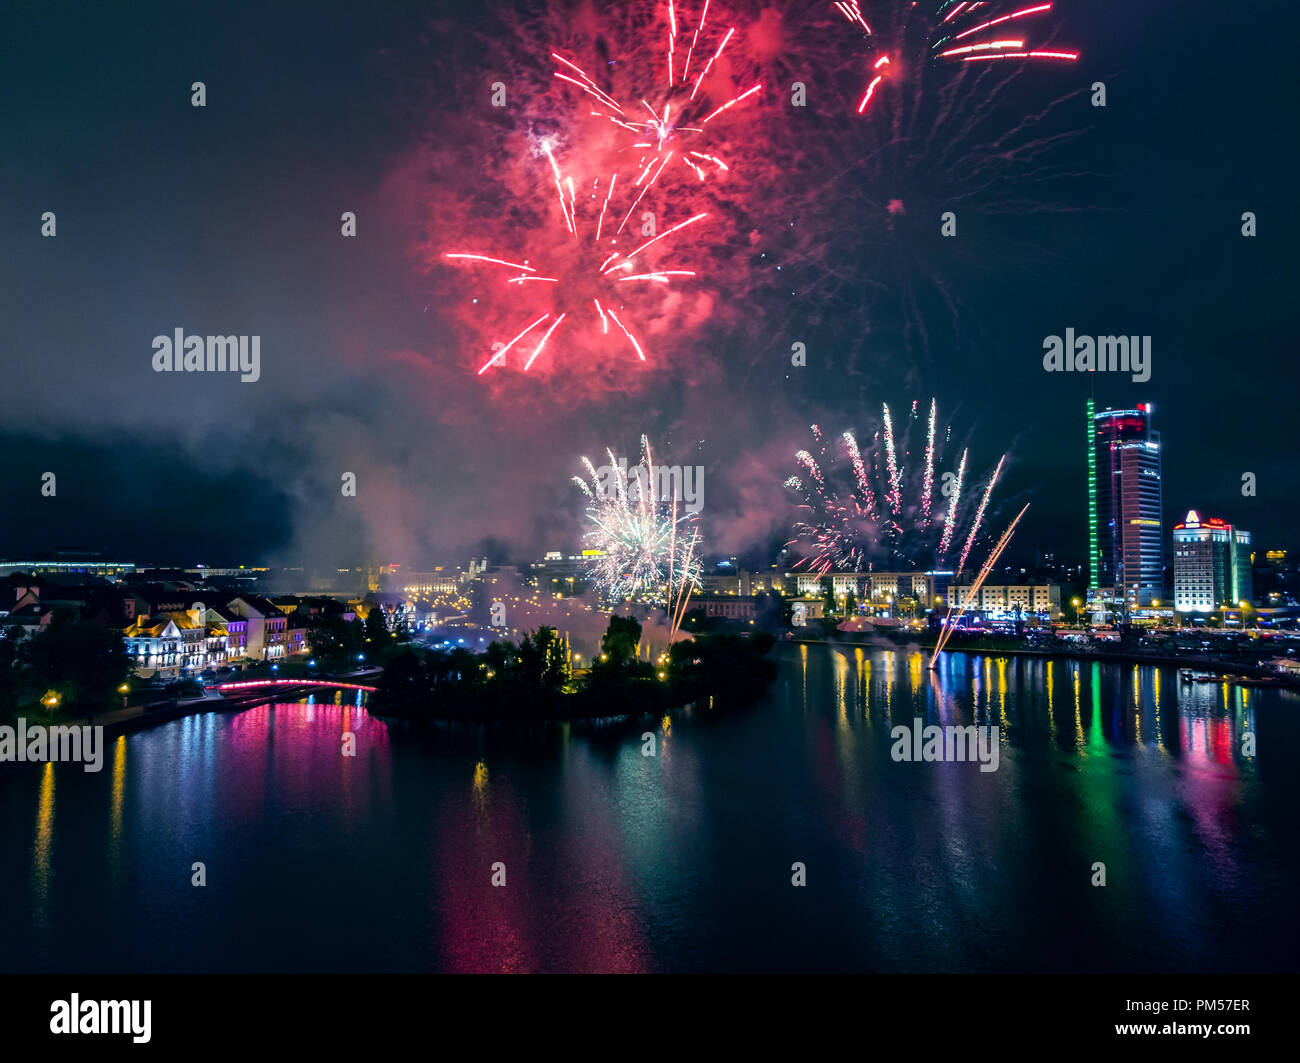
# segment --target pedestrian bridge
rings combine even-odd
[[[272,679],[260,679],[217,684],[216,689],[222,694],[243,691],[251,692],[261,689],[278,687],[339,689],[363,691],[369,693],[375,693],[378,687],[328,680]]]

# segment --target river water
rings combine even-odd
[[[1218,971],[1300,969],[1297,940],[1300,696],[1279,690],[1180,684],[1176,669],[950,654],[932,674],[918,652],[781,645],[779,677],[759,704],[726,714],[703,706],[625,724],[415,728],[374,719],[351,697],[196,716],[110,741],[100,774],[75,765],[7,765],[0,778],[0,969],[90,971],[666,971],[699,970],[1045,971]],[[893,760],[891,727],[922,722],[998,726],[998,767]],[[343,756],[344,735],[355,735],[355,756]],[[807,885],[791,884],[799,862]]]

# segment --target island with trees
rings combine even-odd
[[[463,648],[444,651],[409,646],[390,658],[368,710],[376,716],[431,720],[518,721],[567,720],[633,716],[695,703],[721,707],[743,706],[757,698],[776,674],[776,664],[767,656],[775,641],[769,633],[710,635],[674,643],[654,661],[638,658],[642,624],[630,617],[611,616],[598,653],[587,669],[574,670],[568,645],[554,628],[543,627],[524,636],[519,643],[494,642],[479,654]]]

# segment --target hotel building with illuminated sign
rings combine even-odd
[[[1224,606],[1233,608],[1252,599],[1251,537],[1249,532],[1239,529],[1219,518],[1202,519],[1196,510],[1188,511],[1184,521],[1175,525],[1173,530],[1174,608],[1179,613],[1210,613]]]

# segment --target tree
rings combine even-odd
[[[379,696],[384,703],[409,709],[428,703],[429,689],[429,676],[420,657],[410,650],[405,650],[394,657],[386,667],[379,681]]]
[[[570,681],[571,675],[568,653],[564,643],[554,628],[542,626],[534,633],[523,638],[519,648],[519,658],[524,682],[531,687],[552,693],[559,692]]]
[[[19,683],[19,643],[18,636],[21,629],[14,627],[0,627],[0,720],[17,707]]]
[[[347,632],[347,644],[356,647],[356,652],[361,653],[365,652],[366,641],[365,626],[362,619],[354,615],[352,620],[346,622]]]
[[[387,618],[382,606],[374,603],[366,614],[364,627],[365,635],[376,649],[387,644],[390,640]]]
[[[834,615],[837,611],[836,601],[834,594],[832,581],[829,576],[822,576],[819,582],[824,609],[823,610],[826,616]]]
[[[450,652],[431,654],[426,662],[427,673],[433,686],[453,686],[478,682],[481,677],[480,662],[472,652],[462,647],[458,647]]]
[[[518,655],[513,644],[501,641],[492,641],[483,653],[483,662],[494,675],[503,679],[516,670],[518,663]]]
[[[780,591],[770,590],[759,595],[756,607],[758,626],[768,627],[789,628],[792,622],[793,604]]]
[[[845,601],[845,612],[847,616],[853,616],[857,611],[857,603],[856,596],[853,590],[848,590]]]
[[[21,654],[39,688],[56,690],[66,705],[89,709],[101,708],[115,703],[118,687],[132,675],[133,667],[120,632],[93,622],[78,620],[72,612],[56,612],[47,629],[21,646]]]
[[[607,629],[601,640],[601,651],[605,659],[602,663],[610,670],[620,670],[626,662],[635,658],[640,641],[642,628],[640,623],[633,618],[611,615]]]
[[[356,661],[357,655],[364,652],[365,638],[363,625],[358,621],[346,622],[341,615],[331,613],[314,616],[308,623],[307,638],[312,656],[324,663],[333,664]]]

